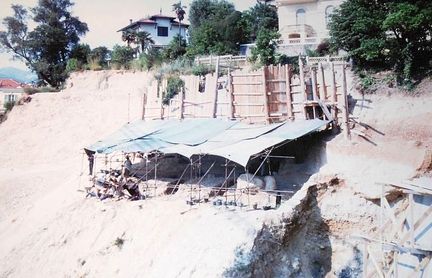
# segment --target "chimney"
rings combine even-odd
[[[130,24],[132,24],[133,20],[132,19],[128,19],[130,20]]]

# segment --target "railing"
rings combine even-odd
[[[280,48],[288,47],[294,45],[302,45],[315,44],[319,44],[321,41],[321,39],[317,37],[309,37],[305,38],[293,38],[285,39],[282,44],[279,45]]]
[[[225,55],[223,56],[219,56],[219,64],[220,64],[241,63],[246,62],[247,58],[243,55],[236,56],[230,55]],[[217,56],[208,56],[206,57],[199,57],[195,59],[195,63],[199,64],[203,64],[212,65],[216,63]]]
[[[317,64],[327,62],[331,62],[342,63],[347,61],[347,57],[343,56],[333,56],[315,57],[311,57],[307,56],[306,59],[306,63],[309,65]]]

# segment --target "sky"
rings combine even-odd
[[[157,1],[153,0],[72,0],[75,4],[72,10],[73,15],[79,17],[81,21],[86,22],[89,28],[89,32],[81,40],[82,43],[87,43],[93,48],[100,46],[106,46],[110,48],[116,44],[121,44],[121,34],[116,31],[129,24],[129,19],[136,20],[151,15],[158,14],[162,8],[162,14],[175,15],[172,11],[172,4],[178,0],[161,0]],[[0,21],[2,22],[4,17],[12,16],[11,4],[20,4],[26,7],[34,7],[38,0],[0,0]],[[0,54],[0,68],[11,66],[26,70],[26,66],[21,62],[11,60],[12,55],[4,52]],[[237,10],[243,11],[256,4],[256,0],[232,0]],[[183,0],[182,4],[188,7],[193,0]],[[4,26],[0,23],[0,30],[4,30]],[[189,10],[186,7],[186,19]]]

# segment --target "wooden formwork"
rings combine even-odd
[[[432,192],[431,187],[427,188],[411,183],[406,182],[399,184],[380,184],[384,189],[384,186],[391,186],[401,191],[404,195],[403,200],[396,204],[391,205],[383,193],[380,199],[380,205],[381,209],[380,218],[380,225],[378,228],[378,238],[374,239],[362,236],[358,236],[363,242],[363,277],[430,277],[432,274],[432,265],[430,262],[432,258],[432,207],[430,204],[432,201]]]
[[[333,120],[336,125],[340,124],[349,136],[348,123],[348,112],[346,70],[346,63],[335,62],[330,59],[320,60],[316,63],[307,64],[303,63],[303,59],[299,59],[299,72],[295,74],[292,65],[265,66],[255,71],[247,72],[239,70],[231,71],[230,67],[227,74],[220,74],[219,57],[212,58],[216,66],[216,73],[204,77],[190,76],[181,76],[185,83],[185,90],[172,99],[169,105],[162,105],[162,94],[152,97],[148,96],[144,106],[143,118],[168,118],[209,117],[218,118],[241,119],[251,123],[268,123],[299,119],[312,119],[316,118]],[[200,85],[205,84],[205,89],[200,91]],[[159,92],[164,91],[159,87],[165,84],[158,84]],[[152,114],[151,109],[160,111]],[[152,92],[157,90],[152,88]]]

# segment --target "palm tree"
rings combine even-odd
[[[186,12],[185,11],[186,6],[182,6],[181,1],[179,1],[179,2],[172,5],[173,7],[173,12],[174,10],[176,14],[179,21],[179,36],[181,36],[181,23],[184,18]]]
[[[149,33],[145,31],[141,31],[136,33],[135,34],[135,41],[134,41],[136,44],[141,46],[141,51],[143,52],[149,49],[151,45],[152,45],[155,43],[153,39],[151,37],[150,33]]]
[[[133,30],[126,30],[122,32],[122,40],[128,43],[127,44],[130,48],[130,44],[136,41],[136,32]]]

